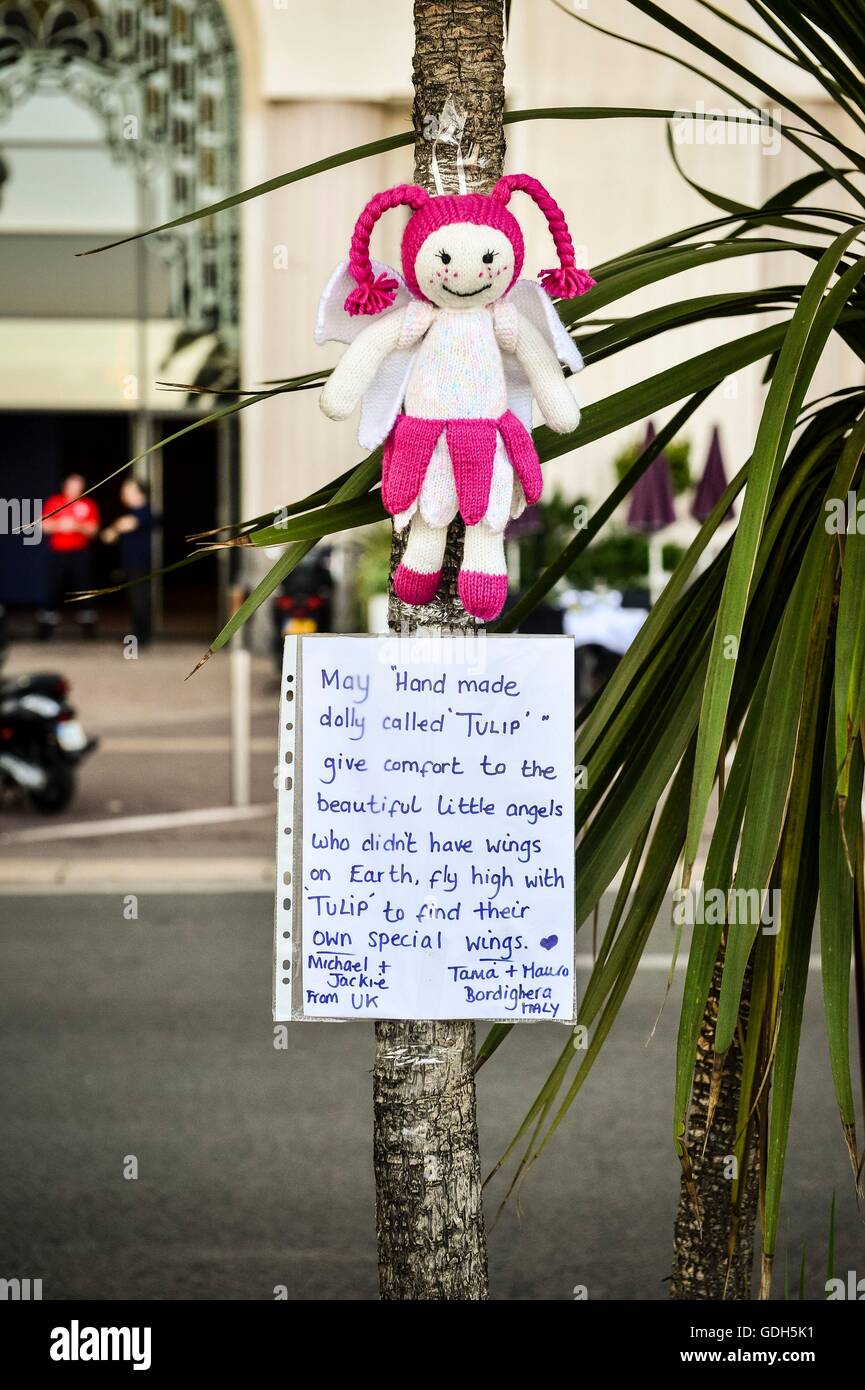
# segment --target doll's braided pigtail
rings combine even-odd
[[[587,271],[576,266],[572,239],[562,210],[541,183],[527,174],[505,175],[496,185],[491,196],[504,204],[508,202],[512,192],[523,191],[530,196],[545,216],[559,256],[559,267],[541,270],[538,277],[544,288],[551,297],[568,298],[579,296],[594,286],[596,282]]]
[[[349,259],[349,269],[358,286],[346,297],[344,308],[349,315],[374,315],[391,306],[396,298],[397,282],[383,273],[376,277],[370,261],[369,246],[373,228],[383,213],[397,206],[406,206],[416,210],[429,200],[429,195],[420,186],[403,184],[375,195],[366,206],[357,220],[351,240]]]

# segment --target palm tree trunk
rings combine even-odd
[[[738,1041],[748,1025],[750,970],[743,985],[738,1036],[723,1059],[716,1055],[714,1045],[723,962],[723,948],[717,960],[698,1043],[686,1140],[687,1157],[684,1163],[674,1238],[674,1255],[670,1294],[675,1300],[751,1300],[759,1174],[758,1148],[753,1124],[746,1149],[747,1158],[738,1204],[733,1204],[732,1160],[736,1141],[743,1056]]]
[[[383,1300],[482,1300],[489,1296],[474,1081],[475,1025],[456,1021],[390,1021],[377,1024],[374,1075],[374,1143],[380,1290]],[[448,103],[465,123],[460,146],[468,189],[485,191],[501,176],[504,152],[503,0],[415,0],[414,108],[415,181],[435,192],[434,156],[445,192],[459,192],[456,146],[435,141]],[[423,610],[404,606],[391,594],[389,620],[392,631],[405,632],[422,628],[475,629],[456,598],[456,574],[462,530],[456,525],[449,536],[443,584],[435,601]],[[399,561],[403,545],[394,537],[392,570]]]

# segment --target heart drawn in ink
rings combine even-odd
[[[541,938],[540,945],[543,949],[550,951],[558,942],[558,938],[555,934],[547,937]]]

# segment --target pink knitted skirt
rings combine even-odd
[[[543,488],[540,464],[531,436],[518,418],[509,410],[496,419],[429,419],[403,415],[398,418],[385,444],[383,457],[382,498],[385,508],[394,516],[407,512],[418,500],[434,451],[443,432],[451,464],[459,513],[467,525],[476,525],[486,517],[499,438],[528,505],[537,501]]]

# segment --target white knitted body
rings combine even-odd
[[[499,304],[471,311],[442,310],[418,301],[406,309],[399,344],[400,348],[418,346],[406,389],[404,407],[407,415],[430,419],[498,419],[508,408],[507,389],[501,349],[514,352],[519,318],[512,306]],[[418,498],[394,519],[395,530],[402,531],[417,513],[431,527],[446,527],[458,514],[458,498],[449,451],[444,433],[439,437]],[[522,486],[515,476],[501,437],[497,441],[489,503],[482,522],[493,532],[503,532],[508,521],[526,508]]]
[[[407,415],[430,419],[497,419],[507,410],[507,394],[504,371],[493,312],[484,308],[471,311],[444,310],[418,304],[419,313],[413,313],[413,306],[407,310],[400,346],[408,347],[422,333],[406,388],[404,408]]]

